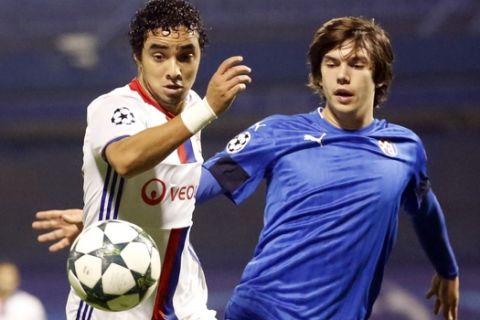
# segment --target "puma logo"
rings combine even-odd
[[[304,140],[309,141],[311,141],[316,142],[322,146],[323,146],[322,141],[322,140],[326,135],[326,133],[323,133],[319,138],[315,137],[309,134],[305,134],[304,136]]]

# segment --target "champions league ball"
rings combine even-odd
[[[97,223],[86,228],[77,238],[71,247],[67,262],[67,272],[70,285],[80,298],[95,308],[108,311],[121,311],[131,309],[149,297],[156,289],[161,269],[159,252],[152,238],[139,227],[129,222],[118,220],[110,220]]]

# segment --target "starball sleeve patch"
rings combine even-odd
[[[239,134],[229,141],[226,147],[226,151],[229,153],[236,153],[242,150],[249,142],[251,138],[251,134],[246,131]]]
[[[116,125],[130,125],[134,123],[135,123],[135,117],[133,113],[131,112],[129,108],[125,107],[121,107],[116,109],[115,110],[111,118],[111,122]]]

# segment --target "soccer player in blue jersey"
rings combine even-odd
[[[252,194],[263,179],[267,186],[263,228],[253,257],[246,267],[226,309],[226,320],[249,319],[367,319],[380,289],[384,268],[396,238],[398,214],[401,206],[409,213],[420,241],[436,271],[429,295],[437,295],[435,313],[441,311],[445,319],[456,319],[459,294],[458,267],[448,239],[442,210],[431,188],[426,169],[426,155],[421,141],[415,133],[403,127],[374,118],[374,108],[385,101],[392,78],[393,54],[389,38],[385,31],[371,20],[353,17],[344,17],[328,21],[315,32],[308,54],[311,68],[309,86],[325,100],[325,105],[310,113],[287,116],[271,116],[257,123],[238,135],[227,144],[226,148],[205,163],[196,202],[200,202],[222,193],[237,204]]]
[[[441,313],[444,319],[456,319],[459,296],[458,267],[449,242],[442,210],[432,190],[427,176],[425,151],[418,136],[406,128],[374,118],[374,108],[385,101],[392,79],[393,54],[389,37],[381,27],[372,21],[354,17],[345,17],[330,20],[320,27],[314,35],[308,55],[311,68],[309,86],[326,101],[322,107],[309,113],[290,116],[271,116],[257,123],[238,135],[227,144],[226,148],[204,164],[197,199],[199,203],[222,194],[238,204],[252,194],[264,179],[267,185],[264,225],[253,257],[246,267],[226,309],[226,320],[255,319],[367,319],[380,290],[384,268],[396,238],[398,215],[401,206],[409,214],[420,241],[436,271],[428,297],[436,296],[434,312]],[[48,219],[48,212],[40,214],[40,219]],[[52,236],[49,240],[61,239]]]

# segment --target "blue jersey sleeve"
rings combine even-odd
[[[200,181],[196,196],[196,203],[202,203],[208,200],[225,192],[221,186],[218,182],[213,176],[208,169],[202,166],[202,170],[201,174]]]
[[[415,231],[423,248],[439,275],[448,279],[452,279],[458,275],[458,266],[451,246],[449,241],[443,212],[440,205],[431,188],[430,182],[427,175],[426,154],[420,139],[417,144],[417,155],[412,178],[404,193],[404,208],[411,216]]]
[[[433,265],[438,274],[443,277],[449,279],[455,278],[458,274],[458,266],[451,246],[449,240],[443,212],[437,199],[431,190],[425,195],[421,206],[416,214],[412,215],[412,221],[417,235],[423,248]]]
[[[206,161],[204,165],[219,184],[227,197],[229,197],[234,203],[239,204],[255,191],[264,177],[272,160],[275,156],[274,139],[271,139],[272,129],[269,122],[265,121],[256,124],[239,134],[227,143],[225,149]]]
[[[404,193],[403,198],[403,204],[406,211],[411,214],[415,214],[421,206],[423,199],[430,189],[430,182],[427,173],[427,159],[425,151],[422,143],[417,136],[417,143],[416,148],[412,156],[413,160],[413,174],[409,183]]]

